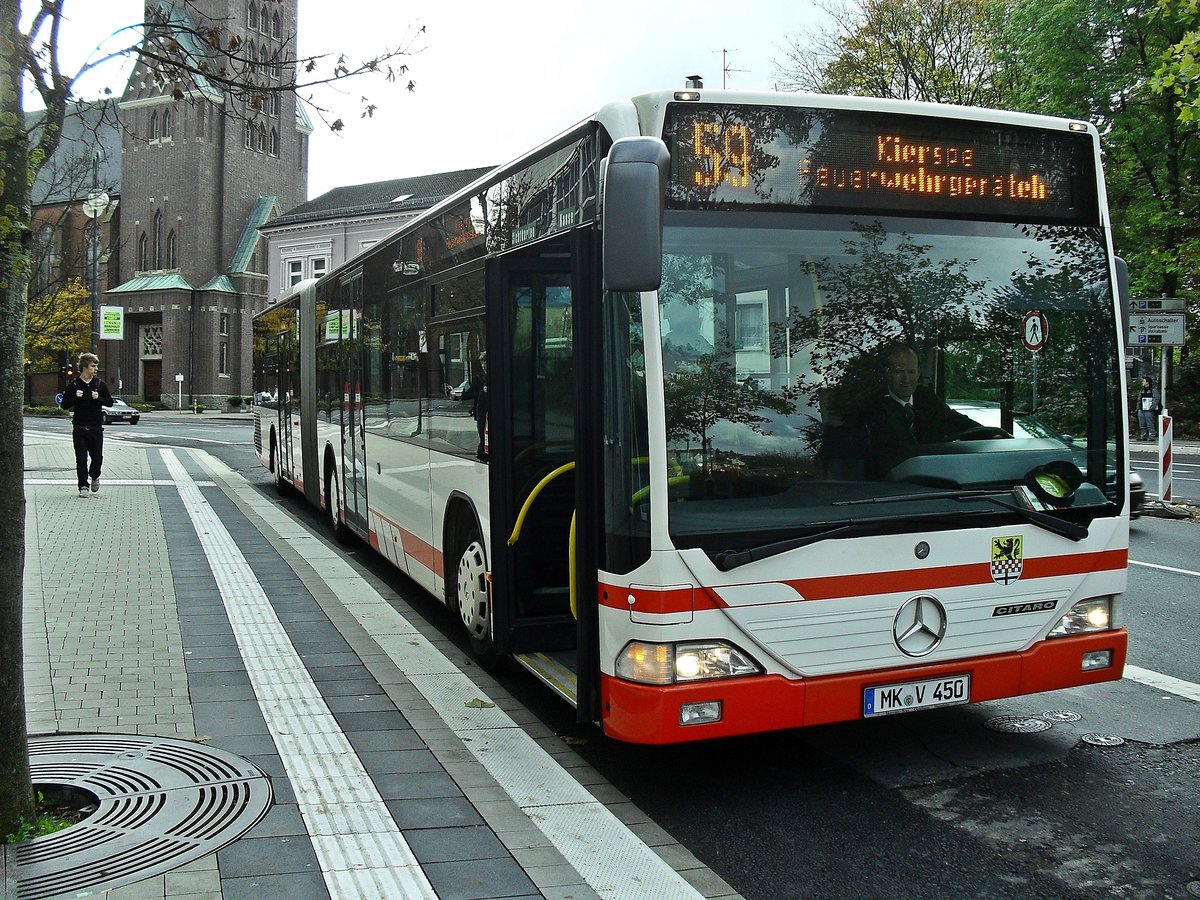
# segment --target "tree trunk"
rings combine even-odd
[[[22,92],[24,45],[19,30],[20,0],[0,0],[0,384],[7,387],[0,391],[0,840],[17,830],[21,819],[33,816],[24,698],[22,628],[25,503],[23,488],[23,443],[22,392],[16,388],[23,380],[24,329],[31,211],[29,142],[25,131]]]

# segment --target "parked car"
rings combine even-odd
[[[1013,437],[1056,440],[1075,450],[1079,449],[1073,437],[1061,434],[1046,423],[1030,413],[1014,412]],[[1000,410],[997,405],[978,402],[950,401],[951,407],[967,415],[984,426],[1000,427]],[[1130,502],[1130,516],[1135,519],[1141,515],[1145,500],[1145,488],[1143,480],[1139,474],[1130,470],[1128,476],[1128,491]],[[1110,483],[1110,497],[1115,495],[1115,473],[1110,471],[1108,479]]]
[[[140,418],[140,412],[120,399],[113,397],[113,406],[102,410],[103,424],[107,425],[117,422],[126,422],[130,424],[137,424]]]

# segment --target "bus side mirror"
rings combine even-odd
[[[1121,339],[1127,347],[1129,343],[1130,295],[1130,285],[1128,265],[1124,259],[1118,256],[1115,260],[1116,276],[1117,281],[1116,288],[1122,330]]]
[[[654,137],[630,137],[615,141],[606,159],[602,204],[603,256],[604,288],[613,291],[650,291],[659,288],[662,275],[662,225],[666,185],[669,172],[670,158],[664,142]]]

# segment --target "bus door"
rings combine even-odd
[[[579,696],[590,697],[591,679],[579,656],[591,661],[595,614],[595,555],[588,551],[595,532],[592,513],[586,522],[578,516],[580,486],[595,485],[591,461],[580,455],[581,437],[591,433],[589,423],[600,416],[598,402],[580,403],[580,394],[594,387],[599,395],[599,368],[580,381],[580,294],[586,291],[591,229],[582,230],[498,257],[488,263],[489,408],[488,429],[491,516],[492,610],[496,651],[510,654],[578,706],[581,718],[593,719],[592,702],[579,703]],[[572,609],[570,566],[573,518],[576,559],[576,610]],[[520,530],[510,544],[519,518]]]
[[[276,335],[276,350],[278,362],[278,381],[276,388],[278,441],[276,469],[277,482],[293,483],[293,441],[297,436],[293,427],[299,380],[297,366],[298,361],[296,335],[290,328]]]
[[[363,309],[362,269],[344,275],[340,283],[338,292],[342,329],[342,371],[344,375],[342,390],[342,456],[339,470],[341,474],[344,516],[347,526],[364,537],[368,534],[365,433],[361,369],[363,346],[361,333]]]

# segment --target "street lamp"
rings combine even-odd
[[[98,176],[99,152],[93,154],[93,187],[83,204],[83,211],[91,221],[89,246],[90,268],[91,347],[91,353],[98,353],[99,332],[98,313],[99,306],[98,289],[98,272],[100,259],[99,218],[108,207],[110,199],[108,193],[98,188]]]

